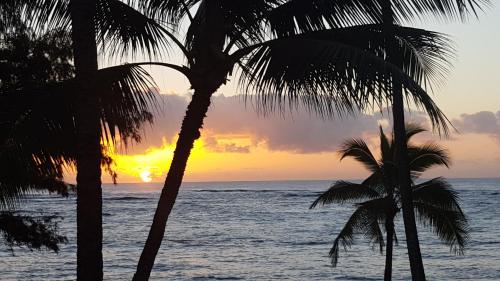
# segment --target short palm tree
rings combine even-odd
[[[354,203],[356,209],[337,236],[329,253],[333,266],[337,265],[340,247],[347,249],[353,245],[356,235],[362,235],[370,242],[377,244],[381,252],[386,245],[386,260],[384,280],[391,280],[392,266],[393,242],[397,241],[394,226],[394,221],[397,215],[401,210],[401,187],[398,178],[398,168],[396,164],[394,137],[390,141],[380,128],[380,143],[381,157],[377,160],[364,141],[360,139],[354,139],[344,142],[340,150],[341,159],[352,158],[360,163],[372,173],[361,184],[344,181],[337,181],[314,201],[310,208],[314,208],[318,205]],[[448,166],[450,162],[448,154],[445,149],[434,143],[429,142],[422,145],[408,144],[408,155],[409,165],[412,177],[412,193],[413,205],[420,222],[431,229],[443,242],[450,246],[451,252],[462,254],[468,238],[468,223],[466,217],[460,208],[458,194],[443,178],[436,178],[419,183],[415,182],[422,173],[434,166]],[[406,137],[409,141],[414,135],[424,131],[421,127],[414,125],[406,125]],[[382,228],[386,233],[386,242],[384,243]]]

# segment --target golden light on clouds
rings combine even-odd
[[[150,147],[141,153],[131,154],[120,153],[115,147],[108,145],[108,155],[112,157],[113,161],[113,168],[118,174],[120,178],[132,178],[132,180],[140,180],[144,182],[150,182],[161,178],[169,165],[172,158],[173,157],[174,145],[164,141],[162,147]]]
[[[185,181],[219,181],[274,180],[319,179],[360,179],[367,175],[367,171],[355,161],[349,160],[339,161],[339,157],[334,151],[326,152],[302,153],[294,151],[270,149],[266,141],[257,142],[249,135],[218,135],[205,131],[204,137],[196,141],[186,169],[185,176]],[[151,146],[143,151],[137,151],[127,154],[112,147],[108,148],[108,155],[114,159],[113,168],[118,174],[119,183],[132,182],[163,182],[173,157],[176,138],[169,141],[164,140],[161,146]],[[442,144],[449,148],[455,164],[452,169],[437,169],[429,175],[453,176],[455,171],[465,172],[471,170],[471,156],[461,148],[469,148],[478,145],[479,141],[499,155],[499,146],[492,139],[482,136],[468,135],[459,141],[455,140],[442,141]],[[364,136],[373,150],[378,156],[378,136]]]
[[[173,157],[176,139],[169,141],[164,139],[162,146],[151,146],[141,153],[136,153],[132,154],[122,153],[112,145],[107,144],[107,153],[113,160],[113,170],[117,172],[120,178],[132,181],[139,181],[147,182],[164,180]],[[207,136],[196,141],[188,162],[187,174],[208,173],[219,170],[227,164],[226,160],[232,157],[239,155],[249,154],[249,148],[251,144],[251,137],[232,135],[215,136],[207,133]]]
[[[186,181],[216,181],[239,180],[264,180],[268,179],[287,180],[306,178],[331,178],[338,165],[338,158],[335,153],[299,154],[287,151],[275,151],[269,150],[265,142],[257,143],[249,136],[241,135],[214,135],[209,133],[196,142],[188,162],[185,177]],[[175,138],[169,142],[164,140],[162,146],[151,146],[141,153],[127,154],[118,152],[114,147],[108,146],[108,155],[114,159],[113,168],[118,174],[118,181],[122,183],[127,182],[163,182],[173,157]]]

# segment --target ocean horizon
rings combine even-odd
[[[348,252],[341,251],[338,266],[332,268],[328,254],[333,240],[354,209],[349,205],[333,205],[309,210],[309,206],[320,193],[328,188],[332,180],[280,180],[270,181],[184,182],[167,227],[167,231],[151,276],[151,280],[377,280],[383,279],[385,257],[361,238]],[[429,280],[500,280],[500,182],[500,178],[463,179],[448,179],[459,193],[463,209],[470,222],[471,238],[463,256],[456,256],[426,228],[418,225],[425,268]],[[135,183],[103,184],[104,280],[131,280],[149,229],[163,182],[151,183]],[[1,280],[76,280],[76,207],[74,195],[67,198],[44,194],[26,199],[19,212],[34,215],[56,215],[63,218],[59,223],[62,233],[70,241],[62,246],[59,253],[32,251],[17,247],[12,254],[2,243],[0,254]],[[396,225],[399,243],[394,249],[393,280],[409,280],[410,276],[401,218],[399,214]]]

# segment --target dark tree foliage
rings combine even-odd
[[[35,217],[20,214],[13,212],[27,194],[43,191],[68,196],[71,186],[63,182],[63,170],[72,160],[61,153],[51,153],[50,147],[44,147],[48,126],[39,126],[47,124],[41,120],[46,118],[40,111],[43,99],[32,99],[29,93],[50,83],[72,78],[74,73],[71,61],[71,43],[64,31],[55,31],[36,37],[28,30],[22,27],[12,32],[2,33],[0,45],[0,98],[2,102],[0,108],[0,231],[5,241],[10,248],[14,246],[26,246],[30,249],[48,249],[57,252],[59,248],[58,244],[66,241],[65,237],[57,234],[57,224],[54,217],[43,216]]]
[[[53,251],[57,253],[59,250],[59,244],[68,242],[67,241],[66,237],[57,234],[58,232],[58,225],[54,216],[47,216],[37,217],[17,215],[10,212],[0,212],[0,232],[4,240],[13,252],[13,246],[19,246],[17,247],[27,246],[30,250],[37,249],[41,249],[45,248]]]
[[[11,225],[1,229],[9,245],[26,245],[33,249],[44,248],[55,250],[54,243],[65,241],[53,231],[58,228],[49,220],[16,215],[12,212],[20,204],[25,196],[38,192],[49,192],[68,196],[74,187],[63,181],[64,171],[74,167],[76,155],[76,133],[74,113],[75,104],[74,91],[74,70],[70,35],[64,30],[55,30],[39,35],[21,26],[10,32],[1,33],[0,43],[0,210],[5,220],[10,219]],[[125,65],[101,70],[96,84],[100,95],[100,105],[102,125],[104,129],[103,140],[110,142],[116,141],[118,134],[125,141],[129,140],[140,141],[139,130],[142,123],[152,121],[152,115],[146,108],[154,101],[151,88],[155,86],[148,74],[138,66]],[[117,174],[111,169],[112,159],[103,152],[102,165],[115,180]],[[36,231],[25,236],[20,235],[23,229]],[[28,241],[29,237],[38,240]]]

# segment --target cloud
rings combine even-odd
[[[212,151],[218,152],[235,153],[249,153],[250,151],[250,145],[239,145],[233,142],[227,143],[222,143],[218,141],[216,136],[212,134],[207,135],[209,136],[204,136],[204,145],[209,149]]]
[[[253,146],[264,142],[268,149],[276,151],[289,151],[297,153],[315,153],[335,151],[341,142],[349,138],[365,137],[377,134],[379,124],[388,125],[388,114],[361,114],[355,117],[347,117],[342,119],[328,120],[323,120],[314,115],[303,112],[289,112],[283,115],[277,114],[264,117],[257,114],[255,109],[251,102],[245,103],[241,96],[215,96],[212,100],[212,104],[206,118],[203,133],[205,145],[212,151],[246,153],[251,151],[251,146],[218,141],[216,136],[227,135],[237,135],[250,137]],[[156,115],[154,126],[146,130],[146,136],[143,143],[137,146],[141,149],[150,146],[160,146],[163,140],[169,141],[177,134],[188,103],[189,98],[178,95],[160,95],[160,101],[162,113]],[[408,119],[419,123],[426,122],[425,114],[418,112],[412,112]]]
[[[461,133],[470,133],[485,134],[495,138],[500,141],[500,111],[495,113],[490,111],[482,111],[477,113],[469,114],[464,114],[460,115],[460,118],[453,120],[453,122]]]

